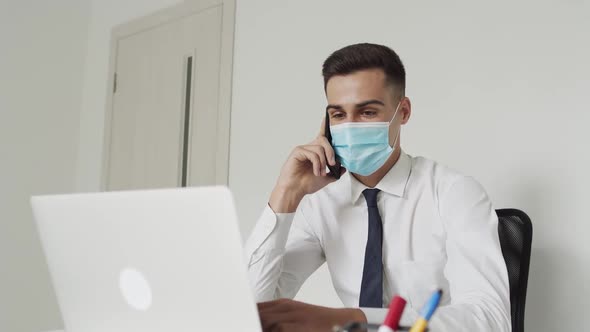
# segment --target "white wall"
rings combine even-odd
[[[281,165],[291,148],[314,137],[325,106],[320,73],[321,62],[335,49],[354,42],[367,41],[388,44],[399,52],[408,69],[408,93],[413,101],[414,115],[403,136],[404,148],[411,154],[428,156],[475,176],[485,185],[498,207],[515,206],[530,213],[535,229],[527,313],[527,329],[540,331],[574,329],[574,315],[581,316],[588,305],[586,280],[590,279],[590,249],[584,240],[590,229],[585,220],[585,190],[590,181],[587,171],[590,160],[584,144],[590,137],[585,129],[590,118],[587,97],[590,79],[588,36],[590,25],[588,4],[580,0],[533,1],[476,3],[468,1],[437,2],[365,1],[298,1],[244,0],[238,1],[234,74],[230,184],[235,193],[244,234],[248,234],[265,203]],[[25,197],[34,192],[95,191],[99,186],[110,33],[113,26],[181,1],[175,0],[94,0],[87,30],[81,18],[87,8],[80,1],[2,1],[0,69],[0,144],[2,160],[0,242],[0,312],[25,331],[56,327],[59,321]],[[324,269],[305,286],[300,298],[328,305],[339,305]],[[75,145],[78,113],[74,111],[80,102],[79,145]],[[0,331],[16,331],[3,326],[8,319],[0,315]],[[78,168],[71,167],[77,151]],[[23,38],[13,38],[16,30],[21,31]],[[32,137],[24,128],[39,134]]]
[[[386,44],[398,51],[406,65],[408,76],[407,92],[413,102],[413,117],[402,133],[403,146],[409,154],[427,156],[474,176],[486,187],[497,207],[517,207],[527,212],[535,223],[526,317],[527,331],[555,331],[579,329],[575,317],[584,317],[589,306],[590,250],[587,240],[590,229],[587,210],[590,158],[586,144],[589,140],[590,109],[588,99],[590,88],[590,18],[588,4],[581,1],[427,1],[320,1],[306,0],[283,2],[271,0],[245,0],[238,2],[234,68],[230,184],[235,194],[244,234],[248,234],[267,200],[280,168],[290,149],[313,138],[319,127],[325,105],[322,88],[321,63],[331,52],[347,44],[366,41]],[[303,288],[300,298],[321,304],[340,305],[324,269]]]
[[[74,188],[81,89],[86,42],[86,27],[89,14],[89,1],[70,0],[37,1],[25,0],[2,0],[0,7],[0,332],[38,331],[55,328],[62,325],[35,226],[33,222],[29,202],[29,195],[65,192],[71,192]]]
[[[0,4],[0,188],[0,331],[12,332],[29,331],[33,332],[61,328],[62,324],[28,201],[31,195],[98,189],[101,163],[103,119],[107,77],[110,34],[112,27],[181,1],[177,0],[92,1],[68,0],[38,1],[28,0],[2,0]]]

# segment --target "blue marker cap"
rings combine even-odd
[[[428,321],[432,316],[437,308],[440,302],[442,295],[442,290],[439,289],[433,294],[429,300],[424,306],[422,310],[421,315],[424,319]]]

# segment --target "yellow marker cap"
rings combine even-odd
[[[414,324],[411,328],[409,332],[424,332],[427,326],[428,322],[423,318],[419,318]]]

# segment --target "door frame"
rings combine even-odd
[[[223,185],[228,185],[229,179],[229,168],[231,105],[231,96],[233,64],[233,56],[236,0],[188,0],[182,3],[166,8],[145,16],[117,26],[112,30],[111,35],[106,104],[104,124],[102,162],[100,186],[102,191],[106,191],[108,182],[108,169],[110,161],[111,141],[111,123],[113,115],[113,98],[115,86],[115,76],[117,65],[117,57],[119,40],[166,23],[192,15],[216,7],[221,7],[222,11],[219,81],[218,96],[218,119],[216,155],[216,184]]]

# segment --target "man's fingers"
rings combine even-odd
[[[276,324],[268,331],[273,332],[308,332],[310,331],[307,327],[300,323],[278,323],[280,324]]]
[[[260,313],[260,320],[264,331],[273,331],[278,325],[282,325],[286,323],[294,323],[299,320],[298,315],[294,312],[290,312],[268,313]]]
[[[325,176],[326,174],[327,160],[325,151],[323,146],[319,145],[308,145],[304,147],[304,148],[309,151],[315,153],[319,157],[321,165],[320,166],[320,174],[321,176]]]
[[[316,143],[320,145],[324,148],[325,154],[329,164],[333,166],[335,165],[335,152],[333,148],[327,138],[323,136],[319,136],[316,141]]]
[[[303,162],[307,160],[311,162],[314,175],[317,176],[321,176],[321,160],[319,155],[315,152],[310,150],[303,146],[296,148],[296,153],[298,154],[297,159],[301,162]]]
[[[295,309],[296,305],[295,302],[285,299],[274,300],[276,301],[265,302],[257,304],[259,311],[260,320],[264,331],[275,331],[276,328],[285,324],[295,322],[301,320],[300,313]]]

